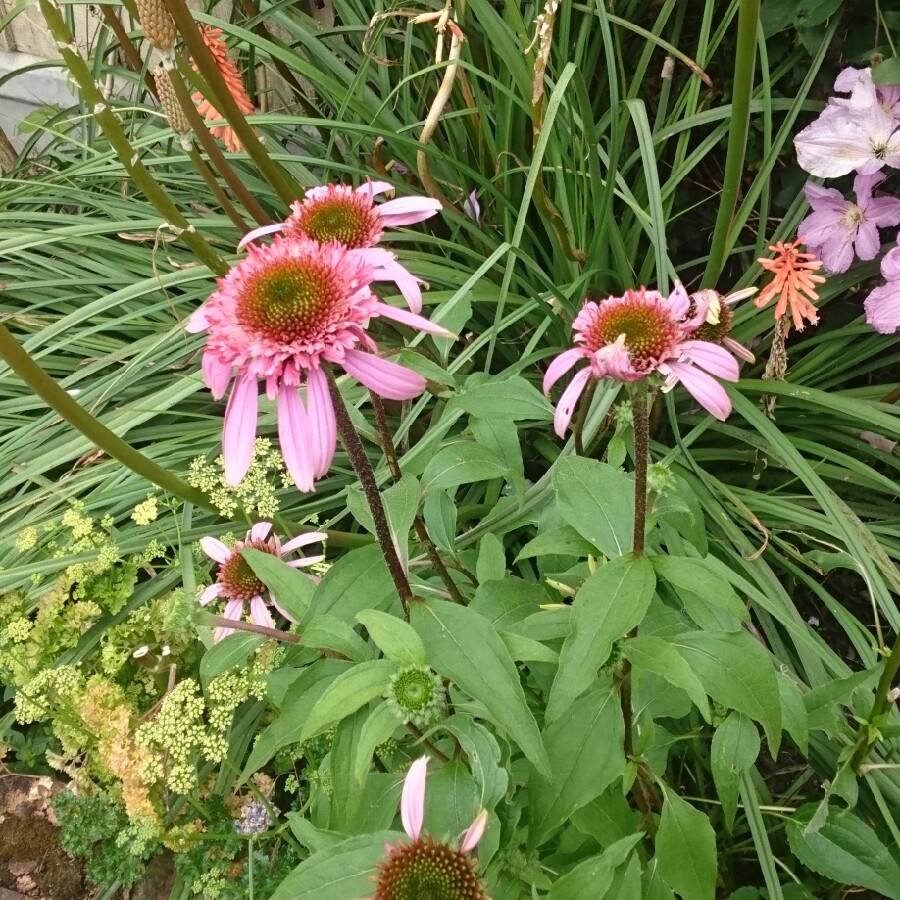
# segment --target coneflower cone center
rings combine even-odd
[[[289,222],[287,233],[299,233],[322,243],[336,241],[351,249],[367,248],[377,243],[382,231],[380,221],[366,196],[352,194],[312,200],[297,207]]]
[[[667,357],[671,354],[678,340],[678,336],[675,325],[662,309],[651,301],[644,303],[637,300],[605,308],[601,305],[594,321],[584,333],[586,347],[593,352],[615,342],[622,335],[631,360],[637,365],[643,362],[652,363]]]
[[[390,857],[379,866],[374,900],[487,900],[480,881],[473,871],[474,862],[472,858],[426,836],[407,844],[400,844],[392,849]]]
[[[224,585],[224,595],[231,599],[248,600],[266,590],[266,586],[253,571],[242,555],[239,549],[235,549],[224,563],[219,567],[218,580]],[[266,541],[257,540],[245,543],[242,547],[250,547],[272,555],[276,555],[275,548]]]
[[[731,330],[733,319],[733,311],[724,304],[720,304],[718,315],[718,323],[705,322],[692,333],[691,339],[710,342],[716,344],[721,345]]]
[[[246,283],[238,299],[237,318],[241,325],[272,341],[287,343],[318,339],[339,312],[340,298],[332,271],[312,260],[298,260],[290,259],[269,266]]]

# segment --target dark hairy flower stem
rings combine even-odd
[[[422,516],[417,511],[414,521],[414,529],[428,556],[430,562],[444,583],[453,601],[465,606],[465,600],[449,573],[428,534]],[[402,476],[399,463],[382,400],[378,395],[370,390],[370,396],[375,416],[376,424],[381,440],[382,448],[394,481],[398,482]]]
[[[409,622],[409,604],[413,595],[406,575],[391,538],[386,515],[370,461],[360,438],[353,425],[332,371],[329,366],[323,365],[336,418],[337,431],[343,443],[353,468],[362,486],[374,523],[377,539],[403,608],[405,620]]]
[[[900,668],[900,633],[895,639],[892,650],[886,661],[877,685],[872,709],[867,721],[862,723],[860,731],[851,761],[852,769],[858,773],[864,761],[871,743],[870,734],[870,725],[878,728],[878,720],[885,712],[888,707],[888,694]]]

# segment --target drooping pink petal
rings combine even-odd
[[[421,313],[422,305],[422,294],[420,286],[420,280],[414,276],[403,266],[394,260],[385,260],[373,273],[373,281],[380,282],[388,281],[394,283],[408,304],[413,313]]]
[[[393,185],[384,181],[375,181],[367,180],[366,183],[356,188],[356,193],[363,193],[368,194],[371,198],[381,193],[392,192],[395,190]]]
[[[221,564],[226,562],[230,555],[229,549],[218,539],[211,537],[202,537],[199,542],[202,550],[208,557]]]
[[[433,216],[442,209],[442,204],[433,198],[423,197],[404,197],[379,204],[376,209],[385,226],[393,227],[418,223]]]
[[[262,236],[279,232],[284,229],[284,223],[273,224],[262,226],[252,230],[243,236],[237,246],[238,251],[242,250],[246,245]]]
[[[481,839],[485,831],[488,820],[488,810],[482,810],[464,834],[460,846],[461,853],[467,853],[474,849]]]
[[[209,321],[207,317],[209,303],[205,303],[200,307],[194,311],[188,319],[185,325],[185,330],[189,333],[198,333],[207,330],[209,326]]]
[[[322,478],[329,470],[335,454],[337,442],[336,420],[325,374],[321,369],[309,370],[307,382],[307,416],[310,421],[315,422],[316,427],[311,429],[309,442],[315,478]]]
[[[223,440],[223,453],[226,482],[233,488],[240,484],[250,465],[253,456],[256,433],[258,410],[258,389],[256,377],[242,372],[235,379],[224,417]]]
[[[221,595],[223,587],[221,583],[216,582],[205,588],[200,597],[199,601],[201,605],[206,605],[217,597]]]
[[[746,347],[730,337],[724,337],[723,344],[732,354],[750,363],[755,362],[755,355]]]
[[[549,393],[555,383],[577,363],[581,359],[585,357],[584,351],[579,348],[575,348],[564,351],[554,358],[548,367],[543,379],[543,391],[545,395]]]
[[[418,839],[421,833],[424,816],[424,805],[426,774],[429,759],[427,755],[419,758],[411,765],[403,784],[400,807],[401,819],[406,834],[414,840]]]
[[[202,357],[201,366],[204,382],[211,392],[214,399],[219,400],[224,396],[231,381],[233,369],[230,364],[222,362],[212,350],[206,350]]]
[[[668,371],[670,376],[664,388],[665,391],[669,390],[677,383],[681,383],[701,406],[717,419],[724,421],[730,413],[732,407],[730,399],[721,384],[714,378],[690,363],[677,361],[659,367],[664,374]]]
[[[265,603],[261,597],[257,595],[250,599],[250,613],[251,621],[255,624],[275,629],[275,623]]]
[[[265,540],[268,536],[272,528],[272,524],[268,522],[258,522],[251,527],[250,532],[250,540]]]
[[[707,341],[684,341],[680,346],[682,353],[682,358],[692,362],[713,375],[728,381],[737,381],[739,377],[739,366],[732,354],[720,346]]]
[[[281,547],[280,555],[284,555],[298,548],[314,543],[327,540],[327,535],[322,532],[307,532],[299,535],[284,543]]]
[[[243,600],[239,599],[230,599],[226,605],[222,615],[224,618],[239,621],[242,619],[243,609]],[[217,643],[229,635],[234,633],[235,629],[222,626],[215,628],[214,637],[214,643]]]
[[[676,281],[675,285],[666,302],[674,316],[678,319],[683,319],[687,314],[690,308],[690,298],[686,290],[680,281]]]
[[[420,395],[425,389],[427,383],[425,378],[401,365],[379,357],[373,354],[351,349],[347,350],[341,366],[350,374],[381,397],[393,400],[407,400]]]
[[[585,367],[575,374],[572,380],[563,393],[557,405],[554,416],[554,430],[559,437],[563,438],[570,423],[580,397],[588,380],[592,373],[590,367]]]
[[[310,427],[306,411],[296,388],[282,387],[279,391],[277,403],[279,442],[286,467],[294,480],[297,489],[303,492],[311,492],[315,490],[314,458],[311,450]]]
[[[425,318],[378,301],[377,307],[381,316],[410,326],[424,332],[450,338],[456,338],[456,335],[441,326],[431,322]]]

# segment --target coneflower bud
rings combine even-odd
[[[178,101],[169,73],[161,62],[155,70],[154,76],[158,98],[167,120],[170,126],[177,136],[182,147],[187,152],[192,148],[191,127]]]
[[[145,35],[149,42],[160,54],[166,69],[175,68],[174,51],[177,31],[174,21],[163,0],[136,0],[139,19]]]

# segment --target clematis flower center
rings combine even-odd
[[[679,338],[678,327],[664,307],[662,295],[648,295],[645,290],[635,291],[628,290],[622,298],[615,298],[598,304],[591,321],[584,323],[581,332],[582,342],[592,353],[614,342],[623,334],[625,347],[635,368],[653,370],[658,362],[671,354]]]
[[[403,843],[392,848],[389,858],[379,865],[374,900],[487,900],[487,896],[479,879],[473,871],[474,859],[426,836],[407,844]]]
[[[368,248],[379,241],[382,231],[381,222],[367,194],[354,192],[348,188],[334,188],[326,197],[310,198],[293,206],[293,213],[287,223],[285,230],[286,236],[301,234],[323,243],[335,240],[350,249]]]
[[[850,228],[858,226],[864,220],[864,213],[861,207],[855,204],[850,204],[848,208],[842,217],[841,222],[845,227]]]
[[[270,542],[258,540],[247,542],[236,548],[225,562],[221,564],[218,573],[218,581],[224,585],[224,594],[231,599],[241,600],[245,601],[259,595],[266,590],[266,586],[253,571],[240,552],[243,547],[250,547],[272,555],[276,555],[276,550]]]
[[[342,319],[340,297],[330,269],[311,260],[286,259],[269,266],[245,282],[237,298],[237,320],[239,324],[265,338],[280,343],[315,340],[327,331],[329,325]]]

